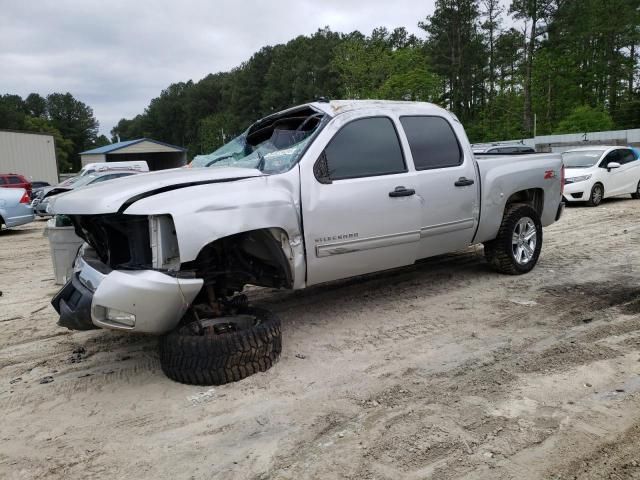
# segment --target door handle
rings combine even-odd
[[[415,190],[413,189],[407,189],[406,187],[402,186],[398,186],[391,192],[389,192],[389,197],[396,198],[396,197],[400,197],[411,196],[415,194]]]
[[[465,177],[461,177],[453,184],[457,187],[461,187],[468,186],[475,184],[473,179],[468,179]]]

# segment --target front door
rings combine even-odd
[[[624,164],[624,157],[622,149],[615,149],[607,154],[598,167],[605,169],[604,182],[605,196],[608,197],[618,195],[625,193],[625,177],[627,173],[627,168]],[[615,168],[609,168],[609,163],[619,163],[621,167]]]
[[[347,114],[333,120],[314,144],[316,150],[308,153],[314,161],[302,162],[301,167],[303,221],[307,259],[307,281],[308,285],[384,270],[414,263],[419,237],[420,200],[415,193],[414,174],[408,171],[394,120],[385,116],[351,119]]]

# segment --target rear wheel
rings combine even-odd
[[[604,188],[602,184],[596,183],[592,188],[589,199],[587,202],[587,205],[594,207],[598,206],[601,203],[604,196]]]
[[[635,192],[631,194],[631,197],[635,199],[640,199],[640,180],[637,185],[636,191]]]
[[[519,204],[508,207],[505,213],[496,239],[484,244],[485,257],[494,269],[501,273],[516,275],[527,273],[534,268],[538,260],[542,245],[542,227],[538,212],[528,205]]]

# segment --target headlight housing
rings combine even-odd
[[[177,236],[175,226],[171,215],[151,215],[149,218],[149,229],[150,245],[152,252],[152,268],[160,270],[178,271],[180,268],[180,257]]]
[[[588,174],[590,175],[586,175],[568,178],[565,179],[565,184],[571,184],[585,181],[590,179],[592,175]]]

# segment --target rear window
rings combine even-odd
[[[416,169],[421,170],[451,167],[461,165],[463,160],[462,152],[453,129],[444,118],[432,116],[403,116],[400,120],[407,136]]]
[[[625,149],[620,151],[620,156],[619,156],[621,164],[625,164],[636,160],[636,157],[633,151],[629,149]]]
[[[15,176],[9,176],[8,179],[8,183],[11,184],[20,184],[24,182],[19,178],[20,177]]]

